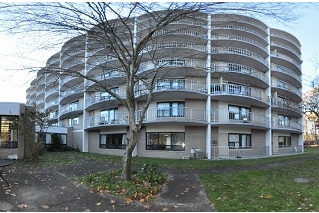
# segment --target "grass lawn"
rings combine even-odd
[[[199,174],[207,195],[218,211],[236,212],[243,211],[257,212],[282,211],[286,212],[307,211],[319,211],[319,148],[306,148],[304,154],[291,155],[276,157],[269,157],[254,159],[220,160],[193,160],[171,159],[160,159],[137,157],[133,158],[133,166],[143,167],[144,164],[157,164],[159,169],[163,168],[188,169],[202,169],[206,171],[213,169],[213,173]],[[80,159],[84,158],[101,162],[120,164],[122,163],[122,157],[88,153],[74,152],[65,152],[57,153],[53,152],[41,154],[41,160],[37,162],[18,160],[13,165],[17,167],[40,167],[57,166],[78,163]],[[100,189],[108,191],[113,187],[109,183],[115,180],[106,173],[88,176],[83,178],[91,185],[95,182]],[[129,189],[131,194],[138,197],[136,192],[140,192],[143,190],[135,188],[128,183],[124,183],[125,187],[120,186],[120,189],[125,188]],[[232,172],[216,172],[222,169],[231,169]],[[146,190],[145,196],[153,197]],[[108,190],[106,190],[100,182],[104,182]],[[112,183],[118,188],[120,183]],[[143,188],[145,188],[142,184],[138,184]],[[252,167],[255,169],[246,170]],[[153,191],[159,188],[152,188]],[[120,175],[117,172],[115,176]],[[143,199],[142,195],[139,199]]]
[[[315,155],[314,157],[298,163],[285,165],[277,167],[264,169],[259,169],[251,171],[242,171],[230,173],[210,174],[203,174],[199,176],[204,185],[207,195],[218,211],[236,212],[240,211],[259,212],[281,211],[286,212],[309,211],[319,211],[319,154],[318,149],[307,149],[307,153],[298,157]]]

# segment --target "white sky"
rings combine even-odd
[[[15,39],[14,37],[1,34],[0,35],[0,102],[19,102],[26,103],[26,91],[35,75],[35,73],[30,73],[27,71],[23,70],[23,67],[33,65],[40,67],[44,67],[47,60],[50,56],[57,52],[57,50],[47,51],[32,51],[27,45],[23,45],[23,41],[21,38]],[[311,81],[319,74],[319,70],[315,67],[314,60],[319,60],[319,29],[318,25],[319,19],[319,12],[314,10],[297,21],[299,23],[288,23],[289,27],[281,26],[277,26],[273,23],[267,23],[269,27],[281,29],[293,34],[300,42],[302,46],[302,56],[303,62],[302,66],[303,72],[303,92],[307,91],[311,89]],[[24,59],[29,56],[30,59]]]

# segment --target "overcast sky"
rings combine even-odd
[[[16,38],[8,35],[0,34],[0,46],[1,50],[0,55],[0,102],[19,102],[26,103],[26,90],[35,76],[35,73],[29,73],[29,71],[23,70],[23,67],[27,67],[31,65],[41,67],[45,66],[45,64],[48,58],[59,50],[58,48],[51,51],[35,51],[31,49],[24,43],[22,37]],[[303,62],[302,66],[303,72],[303,87],[304,85],[303,93],[311,88],[311,82],[315,76],[319,75],[319,71],[316,67],[314,61],[319,59],[319,26],[318,28],[319,15],[318,11],[310,10],[309,13],[295,23],[288,23],[289,27],[285,26],[277,25],[277,23],[265,23],[270,27],[284,30],[294,35],[300,42],[302,46],[302,56]]]

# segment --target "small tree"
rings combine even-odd
[[[21,117],[21,127],[19,128],[20,132],[24,137],[27,146],[25,148],[26,152],[30,152],[31,158],[31,160],[38,160],[41,153],[43,149],[43,144],[45,137],[45,131],[47,127],[47,124],[48,112],[40,112],[35,110],[35,107],[27,107],[25,113]]]

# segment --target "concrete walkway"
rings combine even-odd
[[[79,177],[92,173],[116,168],[119,166],[87,160],[83,160],[80,164],[73,165],[36,169],[14,169],[6,168],[4,171],[4,177],[10,183],[9,187],[4,181],[0,180],[0,185],[2,189],[0,196],[0,211],[26,211],[37,212],[44,211],[61,212],[65,211],[80,212],[89,211],[100,212],[104,211],[127,212],[148,212],[152,211],[187,212],[212,212],[216,210],[207,197],[203,187],[196,173],[190,172],[167,171],[168,177],[168,182],[164,187],[161,194],[151,203],[143,203],[135,201],[130,203],[119,197],[111,195],[106,193],[92,192],[85,186],[79,185],[72,181],[72,178]]]

